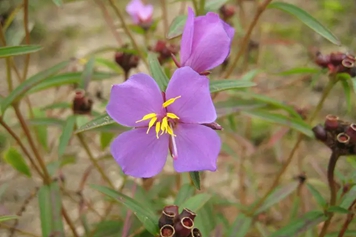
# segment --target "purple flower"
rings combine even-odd
[[[149,4],[148,5],[144,5],[141,0],[131,0],[129,4],[126,6],[126,10],[136,24],[143,23],[147,23],[151,22],[153,13],[153,6]]]
[[[152,177],[159,173],[165,164],[169,148],[173,159],[174,167],[177,172],[185,172],[206,170],[215,171],[217,159],[221,145],[220,139],[216,132],[203,124],[215,121],[216,117],[216,112],[210,95],[208,78],[200,75],[189,67],[182,67],[175,71],[169,83],[165,93],[162,93],[153,78],[145,74],[140,73],[132,76],[126,82],[112,87],[110,99],[106,109],[111,118],[123,126],[134,127],[134,129],[121,134],[111,143],[111,153],[125,174],[137,177]]]
[[[223,63],[230,53],[230,48],[234,33],[234,29],[226,23],[220,19],[218,14],[210,12],[203,16],[195,17],[193,10],[189,7],[188,12],[188,16],[184,30],[182,35],[180,55],[181,61],[181,66],[189,66],[199,73],[209,70]]]

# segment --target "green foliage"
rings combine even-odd
[[[21,173],[29,177],[31,177],[31,172],[23,157],[17,150],[17,149],[10,147],[4,154],[4,160],[9,164],[15,169]]]

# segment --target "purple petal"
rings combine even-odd
[[[162,114],[162,110],[163,98],[160,90],[154,79],[147,75],[142,73],[139,73],[132,76],[125,82],[121,84],[113,85],[108,104],[106,108],[108,115],[118,123],[124,126],[134,127],[139,126],[147,126],[149,121],[149,120],[137,123],[135,122],[141,119],[147,114],[151,113]]]
[[[180,118],[179,121],[185,123],[209,123],[215,121],[216,117],[217,117],[215,108],[210,95],[209,82],[208,78],[200,75],[190,67],[183,67],[176,70],[173,75],[168,85],[166,92],[166,100],[179,96],[182,96],[172,104],[167,107],[168,111],[175,114]]]
[[[194,30],[193,43],[190,58],[182,66],[190,66],[199,73],[204,71],[209,70],[223,63],[229,54],[232,38],[235,30],[222,21],[216,13],[209,13],[205,16],[195,18],[194,26]]]
[[[182,35],[181,41],[180,56],[181,64],[183,65],[187,61],[191,54],[193,40],[194,30],[194,19],[195,15],[193,10],[189,7],[188,10],[188,16],[185,25]]]
[[[131,17],[135,23],[139,23],[139,19],[137,14],[140,9],[144,7],[143,2],[142,4],[141,0],[131,0],[127,6],[126,5],[126,10],[127,12]]]
[[[214,171],[216,170],[216,166],[218,155],[220,151],[221,146],[221,142],[219,137],[217,133],[212,129],[202,125],[182,124],[178,124],[174,131],[176,135],[175,139],[176,143],[177,151],[177,157],[174,161],[174,167],[177,172],[186,172],[207,170]]]
[[[140,10],[140,11],[137,12],[139,20],[143,21],[144,22],[151,19],[151,18],[153,14],[153,6],[151,5],[145,5],[147,6],[143,6]]]
[[[146,135],[146,128],[137,128],[123,133],[114,140],[111,145],[111,152],[116,161],[120,166],[125,174],[135,177],[141,178],[148,178],[157,175],[163,168],[166,161],[168,152],[169,136],[165,134],[161,136],[157,139],[155,135],[155,131],[152,130]]]

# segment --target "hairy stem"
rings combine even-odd
[[[69,217],[69,216],[65,208],[63,206],[62,209],[62,215],[64,218],[66,222],[70,228],[72,232],[74,237],[79,237],[79,234],[77,232],[73,223]]]
[[[338,236],[339,237],[343,237],[345,233],[348,228],[349,225],[352,221],[355,215],[354,213],[349,213],[351,214],[348,214],[346,219]],[[353,207],[356,206],[356,199],[351,205],[349,208],[350,211],[352,211]]]
[[[236,56],[232,61],[229,68],[228,67],[226,74],[222,77],[224,78],[228,78],[231,74],[236,66],[239,60],[246,50],[249,43],[252,32],[256,25],[260,17],[265,10],[268,5],[272,0],[265,0],[264,2],[257,7],[257,10],[251,23],[244,37],[243,38],[241,44],[240,41],[238,46],[239,50],[236,55]]]
[[[97,161],[94,157],[90,150],[89,146],[88,145],[85,141],[83,135],[79,133],[77,136],[81,144],[88,155],[90,160],[95,168],[96,168],[102,177],[109,185],[112,189],[115,189],[114,185],[112,183],[103,170],[100,166]]]
[[[339,153],[335,149],[330,156],[327,172],[327,176],[330,192],[330,197],[329,206],[335,206],[336,202],[337,192],[337,188],[335,184],[334,177],[334,172],[338,158],[339,158]],[[319,235],[319,237],[324,237],[331,222],[332,216],[333,218],[333,213],[331,212],[329,213],[328,214],[328,218],[324,223],[321,231]]]
[[[146,66],[148,66],[148,63],[144,54],[140,49],[138,45],[130,31],[120,10],[116,5],[115,6],[114,0],[109,0],[109,2],[111,6],[114,10],[116,14],[120,20],[123,28],[127,36],[129,37],[134,48],[136,50],[140,57],[142,59]]]
[[[28,16],[29,4],[29,0],[24,0],[24,23],[25,37],[25,41],[27,45],[30,45],[30,34],[28,26],[29,21]],[[22,81],[25,81],[27,76],[30,60],[30,55],[32,54],[26,54],[25,57],[25,65],[23,70],[23,74]]]

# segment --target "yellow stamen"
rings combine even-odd
[[[157,117],[154,117],[150,120],[149,124],[148,129],[146,133],[147,134],[148,134],[150,129],[154,124],[157,120]]]
[[[172,98],[163,103],[163,107],[165,108],[175,102],[175,100],[181,97],[182,96],[178,96],[173,98]]]
[[[159,138],[160,124],[162,123],[158,122],[157,121],[155,129],[156,133],[156,136],[158,140]]]
[[[151,119],[157,116],[155,113],[150,113],[144,116],[143,117],[141,120],[136,121],[136,123]]]
[[[167,116],[168,118],[175,119],[179,119],[179,117],[173,113],[169,113],[168,111]]]
[[[167,134],[168,121],[167,117],[164,117],[162,120],[161,129],[162,133],[161,131],[161,136],[165,131]]]

